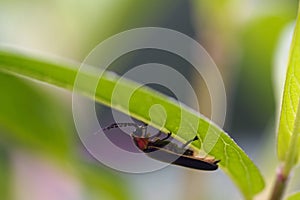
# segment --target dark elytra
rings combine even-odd
[[[164,139],[158,139],[162,132],[159,132],[156,136],[146,137],[147,131],[147,124],[140,125],[133,123],[115,123],[103,129],[104,131],[109,130],[113,128],[124,127],[132,126],[136,128],[136,129],[132,135],[133,140],[136,146],[148,156],[152,158],[160,161],[177,165],[194,169],[199,170],[211,171],[218,169],[218,164],[219,160],[200,158],[195,156],[194,150],[185,147],[189,145],[193,141],[197,140],[198,138],[197,136],[192,140],[189,141],[180,148],[177,144],[170,142],[172,141],[166,140],[171,136],[170,132]]]

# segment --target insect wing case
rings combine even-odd
[[[148,148],[144,150],[147,156],[148,156],[154,159],[164,162],[181,166],[188,167],[193,169],[210,171],[217,170],[218,168],[218,164],[217,166],[218,161],[205,161],[202,159],[198,158],[194,156],[189,156],[178,154],[163,148],[152,146],[148,146]]]

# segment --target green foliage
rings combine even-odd
[[[278,133],[278,145],[277,150],[279,159],[282,161],[286,161],[290,159],[292,163],[287,164],[289,165],[294,165],[296,160],[298,160],[300,147],[299,138],[300,133],[297,126],[298,122],[300,119],[296,117],[297,111],[299,112],[300,86],[300,49],[300,21],[298,15],[298,18],[295,29],[293,40],[291,45],[291,49],[284,90],[281,112]],[[292,158],[290,158],[291,154],[293,154]]]
[[[300,198],[300,193],[299,192],[294,194],[293,194],[287,198],[285,199],[288,200],[299,200]]]
[[[271,199],[274,200],[281,199],[284,191],[287,185],[291,172],[299,161],[300,139],[300,109],[299,105],[300,101],[300,86],[299,82],[300,74],[300,62],[299,64],[300,56],[300,10],[298,10],[298,16],[296,21],[296,25],[294,31],[293,39],[291,44],[289,60],[286,76],[282,102],[281,112],[278,131],[277,150],[279,159],[281,163],[278,169],[274,186],[272,193]],[[292,199],[297,199],[298,195],[290,198]]]
[[[292,18],[280,13],[275,13],[273,14],[264,14],[266,15],[254,19],[247,23],[243,29],[240,41],[241,45],[241,52],[242,58],[240,61],[239,65],[241,69],[238,79],[237,91],[238,93],[236,101],[235,109],[237,113],[234,120],[236,120],[235,124],[242,130],[264,129],[267,121],[273,116],[275,107],[274,96],[272,92],[273,87],[272,80],[272,74],[274,51],[279,35],[282,29]],[[253,98],[254,95],[258,98]]]
[[[165,131],[172,131],[178,139],[182,141],[187,141],[194,137],[196,130],[191,126],[192,122],[198,123],[198,127],[197,134],[202,142],[207,137],[214,139],[216,143],[209,154],[217,159],[221,160],[220,165],[223,170],[228,174],[241,190],[246,199],[252,199],[252,197],[263,189],[264,183],[262,176],[254,164],[242,150],[224,131],[202,116],[196,113],[165,96],[146,87],[141,87],[135,91],[140,85],[129,80],[124,79],[120,80],[118,76],[113,76],[109,73],[105,73],[99,81],[95,95],[89,90],[90,84],[99,78],[91,72],[84,72],[85,85],[79,87],[80,91],[85,95],[93,99],[95,97],[97,101],[130,115],[151,125],[157,128],[161,128]],[[76,66],[67,67],[67,65],[55,64],[37,59],[27,56],[0,50],[0,65],[2,70],[7,71],[52,84],[68,89],[72,89],[77,71]],[[164,108],[164,113],[159,109],[153,109],[150,114],[148,113],[151,107],[158,104]],[[202,144],[196,141],[193,144],[196,148],[200,148]],[[112,92],[117,90],[117,98],[112,98]],[[123,100],[128,98],[130,93],[130,98],[129,105]],[[208,144],[203,144],[204,149]]]
[[[0,100],[0,121],[2,129],[5,129],[1,133],[3,138],[17,145],[26,145],[26,147],[31,147],[35,149],[39,149],[39,152],[50,152],[59,155],[63,158],[69,155],[72,150],[69,143],[71,141],[72,135],[69,134],[71,130],[67,130],[65,115],[62,108],[54,101],[50,99],[43,93],[31,87],[23,81],[11,75],[0,73],[0,91],[5,91]]]

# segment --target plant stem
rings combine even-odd
[[[282,199],[283,194],[287,185],[288,179],[288,177],[285,177],[283,173],[283,168],[284,167],[280,166],[277,171],[275,183],[273,188],[270,200],[278,200]]]
[[[281,200],[285,190],[287,186],[290,174],[297,162],[299,155],[299,149],[300,127],[300,97],[298,101],[296,114],[294,122],[294,126],[290,136],[289,145],[286,154],[281,158],[282,162],[278,168],[274,185],[270,198],[270,200]],[[293,40],[291,44],[290,57],[288,65],[288,70],[299,70],[299,63],[298,63],[300,55],[299,56],[300,32],[300,0],[298,3],[298,13],[296,21],[296,25],[294,31]],[[292,86],[289,85],[288,78],[285,84],[285,90]],[[294,74],[294,78],[297,79],[297,78]]]
[[[291,172],[296,163],[298,156],[298,145],[300,134],[300,107],[299,109],[300,102],[300,98],[299,101],[295,120],[294,127],[291,138],[290,139],[290,143],[286,156],[285,160],[281,166],[279,166],[276,177],[276,181],[275,182],[270,200],[278,200],[282,199],[283,194],[288,183],[288,179]]]

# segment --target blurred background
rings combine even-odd
[[[55,55],[66,59],[81,62],[96,45],[110,36],[129,29],[149,26],[169,28],[183,33],[193,38],[203,45],[216,63],[225,81],[228,105],[225,129],[253,160],[262,171],[268,186],[256,199],[264,199],[274,175],[276,163],[275,147],[276,123],[290,39],[298,5],[297,0],[242,0],[191,1],[183,0],[148,1],[132,0],[82,0],[74,1],[66,0],[54,1],[46,0],[42,1],[32,0],[21,1],[13,0],[0,0],[0,45],[28,49],[48,55]],[[241,195],[227,176],[220,170],[213,173],[200,172],[174,166],[170,166],[159,171],[145,174],[127,174],[112,170],[95,161],[87,152],[81,143],[75,129],[72,114],[71,92],[54,87],[0,73],[0,163],[0,188],[1,200],[34,200],[43,199],[59,200],[128,199],[132,200],[169,199],[177,200],[186,199],[223,199],[225,194],[228,199],[242,199]],[[135,66],[146,63],[155,62],[171,66],[182,73],[193,85],[200,100],[200,111],[206,116],[210,117],[210,102],[206,87],[202,79],[186,61],[172,54],[155,50],[141,50],[124,55],[118,59],[109,68],[121,75]],[[105,118],[105,124],[112,123],[110,116],[110,109],[98,104],[97,109]],[[152,84],[152,87],[164,93],[169,94],[169,90]],[[289,190],[299,187],[296,183],[292,183]]]

